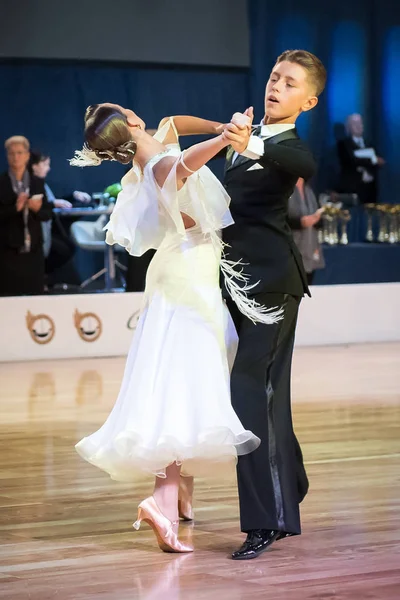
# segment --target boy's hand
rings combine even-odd
[[[253,111],[253,107],[249,107],[244,113],[235,113],[231,119],[231,123],[235,125],[240,129],[248,128],[251,129],[252,124],[254,116]]]
[[[253,107],[249,107],[244,113],[235,113],[232,118],[231,123],[226,125],[223,134],[224,139],[228,141],[235,151],[240,154],[246,150],[251,133],[251,127],[253,119]]]
[[[234,150],[240,154],[246,150],[250,137],[251,132],[249,128],[245,127],[241,129],[237,126],[231,123],[228,123],[222,135],[225,140],[232,146]]]

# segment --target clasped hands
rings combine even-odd
[[[242,113],[237,112],[232,117],[231,121],[223,126],[222,137],[231,145],[234,150],[240,154],[246,150],[250,138],[253,119],[254,118],[253,107],[249,107]]]
[[[23,192],[18,195],[16,203],[16,208],[18,212],[22,211],[26,206],[34,212],[38,212],[42,206],[43,198],[43,194],[39,194],[29,197],[29,193]]]

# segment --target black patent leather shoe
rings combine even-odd
[[[256,558],[264,552],[278,539],[281,534],[281,531],[271,530],[259,529],[249,531],[245,541],[239,550],[235,551],[232,555],[232,560],[246,560]]]

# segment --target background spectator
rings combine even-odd
[[[0,296],[12,295],[41,294],[44,290],[44,264],[43,241],[41,222],[51,220],[51,208],[47,200],[43,181],[30,173],[27,167],[30,157],[29,142],[24,136],[15,136],[8,139],[5,143],[9,170],[0,176]]]
[[[340,182],[338,191],[345,193],[357,193],[361,203],[376,203],[378,200],[378,193],[377,178],[378,168],[386,162],[376,155],[375,149],[368,143],[364,139],[364,126],[362,117],[358,114],[352,114],[347,118],[346,125],[346,129],[347,137],[338,141],[338,152],[341,170]]]
[[[318,232],[316,228],[320,221],[323,209],[319,208],[317,200],[312,189],[304,180],[300,178],[297,183],[294,193],[289,200],[288,211],[288,221],[293,233],[294,240],[302,255],[304,266],[307,274],[308,284],[312,283],[315,270],[324,268],[325,264],[321,245],[318,240]]]

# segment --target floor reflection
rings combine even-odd
[[[101,373],[98,370],[92,369],[83,371],[80,376],[76,386],[75,400],[77,405],[82,405],[87,403],[100,402],[103,394],[103,378]]]

